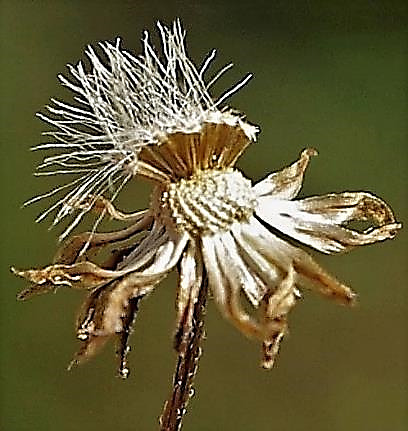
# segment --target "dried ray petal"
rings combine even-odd
[[[130,351],[129,341],[129,337],[132,333],[133,327],[139,308],[139,304],[143,296],[138,296],[129,299],[126,314],[122,319],[123,321],[123,328],[122,332],[118,334],[118,344],[117,355],[119,359],[119,365],[118,372],[119,376],[125,379],[129,376],[128,360],[127,358]]]
[[[262,325],[246,312],[241,303],[240,292],[244,285],[243,273],[241,268],[230,258],[229,251],[227,247],[228,242],[224,242],[225,238],[221,235],[204,236],[202,239],[203,245],[203,254],[205,265],[209,280],[209,286],[214,296],[216,303],[223,315],[231,321],[244,335],[262,340],[273,330],[278,328],[274,322],[270,322],[266,325]],[[247,282],[251,278],[246,278]],[[230,235],[228,233],[223,235]]]
[[[109,336],[91,336],[82,343],[80,349],[75,353],[74,357],[66,369],[69,371],[74,367],[80,364],[100,351],[109,339]]]
[[[142,282],[140,276],[134,274],[130,274],[118,280],[113,281],[92,291],[83,305],[78,318],[77,327],[77,338],[82,341],[82,345],[80,349],[74,357],[73,364],[77,364],[87,359],[95,354],[105,343],[108,338],[116,334],[120,336],[122,349],[128,347],[122,343],[127,343],[127,336],[123,332],[129,332],[132,318],[136,311],[132,306],[132,299],[145,296],[153,290],[155,284],[163,278],[158,276],[155,280],[149,280],[150,284]],[[121,357],[121,361],[126,361],[126,356],[125,351],[120,351]]]
[[[151,229],[145,237],[139,242],[138,241],[133,249],[123,260],[124,261],[118,263],[117,268],[119,270],[123,270],[127,272],[139,270],[145,266],[149,265],[154,257],[158,248],[165,244],[169,241],[169,236],[165,228],[162,224],[155,221],[153,224]],[[171,241],[172,245],[175,242]]]
[[[232,227],[232,233],[239,247],[240,253],[245,261],[249,269],[256,273],[268,290],[260,304],[260,311],[261,315],[260,322],[264,327],[269,327],[270,331],[264,339],[262,345],[263,358],[261,364],[265,368],[270,369],[273,365],[276,357],[278,353],[280,344],[287,330],[287,325],[286,316],[290,310],[295,304],[296,299],[301,296],[295,285],[296,275],[294,269],[289,260],[281,262],[278,250],[276,259],[272,259],[270,253],[267,257],[263,253],[263,249],[246,240],[245,226],[241,224],[237,224]],[[269,243],[268,249],[272,248],[273,244]],[[275,324],[271,327],[269,324],[271,321]]]
[[[140,301],[154,286],[145,287],[142,288],[135,282],[131,274],[120,281],[112,282],[107,285],[93,291],[89,296],[83,306],[78,318],[77,329],[77,338],[82,341],[81,347],[75,355],[70,367],[80,363],[97,353],[111,336],[116,334],[118,338],[118,348],[117,353],[119,360],[119,375],[125,379],[129,372],[127,365],[127,355],[130,349],[128,345],[128,339],[131,332],[131,328],[138,310],[138,305]]]
[[[285,234],[322,252],[331,253],[349,250],[357,246],[364,245],[393,238],[402,224],[396,223],[392,211],[384,201],[374,195],[363,192],[344,192],[311,197],[297,201],[284,201],[269,197],[262,197],[258,199],[257,215],[264,221]],[[363,232],[344,226],[348,222],[370,221],[374,224]]]
[[[264,256],[261,249],[260,251],[257,246],[250,242],[248,242],[243,234],[243,228],[247,225],[241,224],[234,224],[231,229],[231,232],[236,242],[239,246],[239,253],[247,266],[266,287],[267,290],[272,290],[276,288],[282,280],[286,271],[288,262],[282,265],[281,266],[278,259],[274,260],[269,257],[271,256]]]
[[[174,239],[170,236],[165,236],[165,241],[154,249],[154,257],[151,263],[144,269],[137,274],[143,279],[153,278],[157,276],[163,277],[177,265],[184,250],[189,241],[189,236],[185,233],[180,235],[176,235]],[[124,260],[119,267],[127,272],[136,270],[136,269],[140,270],[140,265],[139,258],[136,260],[134,256],[130,255],[129,258]]]
[[[261,311],[263,320],[266,324],[271,320],[280,325],[281,329],[273,331],[262,343],[262,350],[263,356],[261,364],[262,368],[270,369],[273,367],[276,357],[279,351],[280,344],[287,331],[287,315],[296,303],[296,300],[300,295],[295,286],[296,273],[292,265],[286,276],[275,291],[270,291],[264,298]]]
[[[208,274],[209,284],[211,290],[213,295],[216,302],[222,304],[226,302],[225,291],[223,287],[224,282],[223,280],[223,276],[220,270],[215,250],[215,245],[213,239],[215,235],[205,236],[201,237],[203,258],[205,266],[206,272]]]
[[[240,254],[237,243],[235,241],[233,236],[228,231],[219,237],[223,247],[224,262],[228,262],[230,268],[229,275],[230,278],[235,280],[234,284],[244,291],[248,299],[254,307],[257,307],[264,296],[267,290],[266,286],[262,283],[258,282],[260,281],[245,263]]]
[[[262,355],[261,366],[267,370],[272,369],[275,363],[280,347],[281,343],[283,340],[285,333],[284,331],[277,331],[267,340],[263,341],[262,346]],[[284,321],[286,326],[286,318]]]
[[[172,241],[160,228],[156,231],[164,237],[164,241],[156,243],[157,247],[149,248],[149,244],[139,244],[136,248],[121,264],[118,271],[114,271],[117,276],[113,279],[93,290],[82,307],[78,320],[77,329],[77,337],[84,343],[75,356],[71,366],[79,363],[93,355],[103,345],[107,338],[117,334],[119,338],[119,351],[120,365],[119,372],[122,377],[127,377],[128,370],[126,357],[128,350],[128,338],[131,325],[137,310],[138,299],[150,293],[154,288],[178,262],[188,241],[188,235],[180,235]],[[141,270],[144,265],[148,266]]]
[[[294,306],[296,298],[299,297],[299,293],[296,287],[296,273],[293,266],[290,266],[285,277],[276,289],[269,291],[263,300],[264,307],[263,316],[266,319],[273,319],[280,318],[288,314],[292,307]]]
[[[343,304],[350,305],[354,303],[356,295],[350,288],[341,283],[325,271],[316,263],[312,257],[299,248],[293,246],[279,238],[264,227],[254,216],[247,224],[242,224],[241,229],[241,234],[243,239],[259,251],[272,264],[286,273],[292,264],[297,273],[304,280],[298,280],[303,282],[307,281],[311,288],[317,290],[320,294],[334,299]]]
[[[56,287],[52,284],[50,283],[46,283],[42,285],[33,284],[18,293],[16,298],[20,301],[24,301],[31,298],[33,296],[39,295],[55,291]],[[11,267],[12,273],[16,273],[14,269],[12,268]]]
[[[102,196],[88,195],[85,200],[74,204],[74,208],[81,209],[88,211],[92,210],[94,212],[99,213],[107,213],[112,219],[122,221],[136,223],[140,221],[146,214],[148,210],[141,211],[134,213],[124,213],[115,208],[112,202]]]
[[[193,314],[195,305],[199,296],[199,292],[202,287],[203,277],[203,265],[200,251],[192,241],[184,252],[180,262],[179,277],[179,281],[176,301],[177,321],[177,326],[174,341],[175,349],[179,352],[183,351],[189,333],[193,325]]]
[[[223,279],[223,286],[217,286],[217,289],[221,288],[225,290],[226,300],[224,303],[218,303],[221,312],[245,335],[251,337],[255,337],[259,339],[263,339],[265,335],[269,330],[257,321],[245,310],[241,301],[240,294],[241,290],[244,290],[245,282],[253,283],[255,281],[250,278],[249,274],[244,274],[242,270],[230,256],[228,249],[223,237],[218,238],[213,238],[215,245],[215,251],[218,263]],[[210,284],[212,291],[215,286]]]
[[[175,266],[188,240],[187,234],[182,235],[173,240],[163,233],[160,227],[156,227],[147,238],[146,238],[118,265],[117,270],[109,270],[101,268],[92,262],[84,261],[70,265],[62,264],[56,264],[40,269],[21,270],[11,269],[15,274],[28,280],[35,285],[24,290],[18,295],[18,299],[24,300],[34,295],[52,291],[59,287],[65,287],[81,289],[89,289],[99,286],[124,275],[141,269],[145,265],[150,264],[150,266],[140,274],[140,279],[147,283],[159,276],[162,277]]]
[[[173,243],[169,242],[155,250],[155,256],[152,262],[151,266],[140,272],[132,271],[128,269],[121,271],[116,271],[121,275],[117,279],[107,283],[94,290],[93,290],[84,306],[79,319],[78,332],[81,338],[86,338],[90,335],[110,335],[117,332],[121,332],[123,324],[121,318],[127,314],[124,310],[128,305],[129,298],[138,297],[150,293],[154,286],[166,276],[168,271],[172,269],[179,258],[187,242],[183,240],[178,243]]]
[[[37,285],[44,286],[50,286],[49,290],[61,287],[66,287],[82,289],[89,289],[99,285],[118,276],[116,271],[105,270],[90,262],[81,262],[76,264],[70,265],[55,264],[41,269],[21,270],[11,269],[15,274]]]
[[[261,181],[256,184],[253,189],[259,198],[260,197],[269,196],[275,199],[282,199],[289,200],[294,198],[299,192],[302,186],[304,174],[307,167],[312,156],[316,156],[318,154],[316,150],[312,148],[308,148],[303,150],[298,161],[280,171],[271,174]]]
[[[81,253],[87,244],[89,246],[85,249],[88,253],[95,248],[114,243],[127,240],[133,236],[147,229],[151,226],[153,220],[148,210],[139,212],[135,217],[135,222],[127,228],[118,231],[102,233],[85,232],[81,234],[73,236],[66,240],[58,250],[54,258],[54,263],[65,264],[71,264],[77,261],[77,259],[81,257]]]

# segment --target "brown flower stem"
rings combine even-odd
[[[186,342],[182,343],[179,350],[176,368],[173,380],[173,385],[172,392],[165,404],[160,419],[160,431],[177,431],[181,429],[183,418],[186,412],[186,408],[189,401],[194,392],[193,385],[193,381],[198,368],[198,364],[201,353],[201,341],[204,335],[204,318],[207,293],[207,283],[206,279],[201,288],[197,301],[194,306],[192,325],[185,337]]]

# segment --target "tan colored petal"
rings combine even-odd
[[[124,311],[128,305],[129,299],[146,295],[151,292],[155,285],[160,282],[175,265],[180,258],[187,241],[183,238],[178,243],[168,242],[154,251],[155,254],[150,265],[145,269],[141,271],[131,271],[135,265],[116,272],[121,275],[112,280],[107,282],[93,290],[85,304],[79,318],[78,331],[78,337],[85,340],[90,335],[96,336],[103,335],[103,336],[121,332],[122,328],[122,322],[121,318],[126,314]]]
[[[261,310],[263,321],[267,324],[271,321],[281,324],[281,329],[273,331],[262,343],[262,357],[261,366],[266,369],[271,369],[275,362],[282,341],[287,331],[287,316],[289,312],[294,306],[300,295],[295,286],[296,274],[293,265],[289,270],[286,276],[275,290],[271,290],[265,297],[262,306]]]
[[[73,264],[80,258],[84,251],[88,253],[93,250],[104,246],[128,240],[132,237],[149,228],[152,223],[152,218],[148,211],[143,211],[134,216],[134,224],[133,224],[127,228],[117,231],[104,233],[87,232],[77,235],[71,237],[64,242],[58,250],[54,258],[54,263],[65,264]]]
[[[128,341],[138,309],[139,302],[146,295],[147,289],[142,293],[137,285],[132,286],[131,275],[123,281],[115,282],[105,288],[98,289],[91,293],[84,304],[81,312],[78,318],[77,335],[78,339],[82,342],[80,349],[75,355],[68,369],[81,363],[95,355],[106,343],[111,336],[116,336],[118,345],[117,353],[119,361],[119,370],[118,374],[123,378],[127,378],[129,373],[127,362],[127,356],[130,350]]]
[[[108,214],[112,219],[122,221],[128,222],[137,223],[147,215],[148,210],[141,211],[133,213],[124,213],[119,210],[115,207],[111,201],[102,196],[89,194],[83,200],[72,203],[73,208],[87,211],[91,210],[97,214]]]
[[[126,378],[129,371],[127,367],[128,338],[132,323],[137,310],[137,304],[141,298],[149,294],[174,266],[177,262],[186,244],[185,237],[179,242],[175,244],[170,242],[155,250],[155,255],[150,266],[141,272],[128,272],[124,275],[103,285],[92,291],[83,306],[78,318],[77,331],[77,336],[83,343],[70,366],[78,364],[92,356],[103,346],[109,337],[116,335],[119,341],[118,355],[120,360],[119,373],[121,377]]]
[[[188,247],[184,252],[180,263],[179,278],[179,286],[177,292],[176,304],[177,320],[177,325],[174,342],[175,349],[179,352],[184,351],[183,345],[186,343],[188,336],[193,326],[193,315],[195,306],[199,296],[199,292],[202,287],[203,279],[203,264],[200,250],[197,248],[195,242],[191,241]]]
[[[230,241],[231,235],[228,232],[223,234],[202,237],[203,249],[202,249],[206,269],[208,274],[209,285],[214,297],[216,303],[223,315],[231,321],[244,335],[257,338],[261,340],[265,339],[272,329],[276,329],[275,322],[268,322],[268,325],[264,325],[259,322],[244,309],[240,296],[241,290],[248,294],[249,299],[254,294],[257,288],[262,289],[262,285],[256,287],[256,281],[245,267],[243,263],[234,254],[237,248]]]
[[[300,293],[296,287],[297,275],[291,262],[291,255],[284,258],[279,249],[275,250],[273,239],[268,242],[268,253],[265,253],[265,247],[248,240],[248,230],[249,226],[244,224],[237,224],[232,228],[232,233],[240,248],[240,253],[248,266],[258,277],[263,282],[266,289],[266,294],[264,295],[260,304],[260,325],[266,329],[262,345],[262,359],[261,363],[262,367],[269,369],[273,367],[282,340],[287,331],[287,315],[296,302],[296,299],[300,297]],[[274,250],[277,256],[272,257]]]
[[[269,175],[264,179],[256,184],[253,188],[258,197],[270,196],[276,199],[284,199],[289,200],[294,198],[299,192],[302,186],[304,174],[311,157],[317,155],[317,151],[311,147],[302,151],[299,159],[291,165],[278,172],[275,172]]]
[[[247,224],[234,224],[232,227],[231,232],[239,247],[239,252],[248,268],[255,274],[260,281],[266,288],[266,290],[275,290],[286,274],[287,269],[290,265],[290,258],[280,254],[276,259],[271,259],[271,255],[265,256],[264,250],[258,248],[258,244],[255,244],[251,241],[247,241],[247,234],[246,232],[248,228]]]
[[[162,223],[154,222],[152,229],[147,236],[140,241],[117,266],[118,271],[125,273],[137,271],[145,276],[150,275],[156,275],[160,273],[164,274],[171,270],[178,262],[189,240],[189,236],[185,233],[179,234],[175,232],[168,233]]]
[[[209,235],[201,238],[202,244],[202,251],[205,267],[208,277],[209,281],[209,285],[213,295],[216,303],[223,304],[226,302],[226,292],[224,288],[224,278],[219,268],[219,265],[215,249],[215,244],[213,239],[216,235]]]
[[[144,296],[137,296],[129,299],[128,307],[127,307],[125,316],[122,318],[123,324],[123,330],[117,336],[117,348],[116,352],[119,362],[118,375],[124,379],[125,379],[129,376],[128,357],[129,353],[131,349],[129,343],[129,338],[132,332],[139,308],[139,304]]]
[[[230,261],[226,262],[227,258],[219,235],[213,235],[211,236],[204,236],[202,239],[204,260],[209,282],[209,286],[214,297],[215,302],[221,313],[233,323],[241,332],[247,336],[261,338],[261,331],[259,325],[239,304],[239,294],[242,286],[239,279],[237,279],[237,274],[231,275],[234,270]]]
[[[73,367],[74,367],[82,363],[96,354],[104,347],[109,338],[108,336],[91,336],[85,341],[84,341],[79,350],[75,353],[74,357],[70,363],[67,368],[69,372]]]
[[[262,197],[258,199],[258,207],[256,212],[259,217],[274,228],[291,237],[324,253],[332,253],[349,250],[357,246],[364,245],[393,238],[402,224],[396,223],[392,211],[386,203],[379,198],[369,193],[363,192],[346,192],[312,197],[296,201],[284,201],[270,197]],[[372,223],[371,227],[361,232],[346,226],[351,222],[368,222]]]
[[[275,291],[270,291],[264,299],[261,310],[263,319],[266,325],[271,321],[281,324],[281,329],[273,331],[262,343],[262,357],[261,366],[269,371],[274,366],[279,350],[281,342],[288,331],[287,315],[291,309],[295,306],[296,302],[300,297],[300,293],[296,287],[295,283],[296,279],[296,272],[292,265],[286,276],[279,285]]]
[[[123,261],[116,278],[101,285],[92,291],[83,306],[78,318],[77,329],[77,336],[83,343],[70,366],[71,367],[94,355],[105,343],[110,336],[117,336],[119,343],[118,350],[119,362],[119,376],[126,378],[129,371],[127,365],[128,339],[133,320],[136,314],[139,300],[150,293],[155,287],[179,261],[189,239],[187,235],[179,235],[172,241],[167,234],[160,229],[153,230],[152,235],[160,232],[162,240],[158,243],[154,241],[157,239],[154,235],[147,244],[143,242]],[[157,247],[152,248],[154,243]]]
[[[122,331],[123,327],[122,317],[126,316],[126,310],[130,298],[141,296],[142,293],[147,294],[153,286],[145,287],[142,292],[140,284],[135,282],[133,275],[128,275],[122,279],[114,281],[92,291],[86,300],[82,307],[78,317],[77,334],[78,339],[82,340],[86,340],[91,336],[109,336]]]
[[[270,262],[270,266],[277,268],[283,272],[283,278],[287,273],[292,265],[297,275],[296,285],[312,288],[323,295],[334,299],[343,304],[349,305],[354,303],[355,299],[355,294],[351,289],[338,281],[321,268],[308,254],[299,248],[293,246],[279,238],[268,230],[254,217],[248,223],[241,225],[241,236],[252,248],[257,250],[266,260]]]
[[[26,279],[38,287],[36,290],[33,286],[21,292],[18,297],[20,299],[26,299],[34,294],[43,293],[61,287],[65,287],[83,289],[90,289],[116,277],[119,274],[115,271],[105,270],[90,262],[82,262],[72,265],[64,265],[58,264],[49,266],[42,269],[18,270],[11,268],[16,275]]]

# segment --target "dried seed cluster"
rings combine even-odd
[[[252,189],[251,181],[247,179],[238,171],[231,169],[225,170],[210,170],[198,171],[189,179],[182,179],[169,185],[160,198],[162,207],[166,216],[171,219],[178,232],[185,231],[193,235],[208,234],[228,230],[233,223],[247,221],[254,212],[256,204],[256,197]]]

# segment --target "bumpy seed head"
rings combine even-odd
[[[215,233],[221,230],[228,230],[233,223],[248,220],[255,210],[256,198],[252,188],[250,180],[246,179],[239,171],[231,169],[223,170],[211,170],[198,171],[188,179],[182,179],[166,186],[159,197],[159,204],[166,222],[170,223],[179,231],[186,231],[193,235]]]

